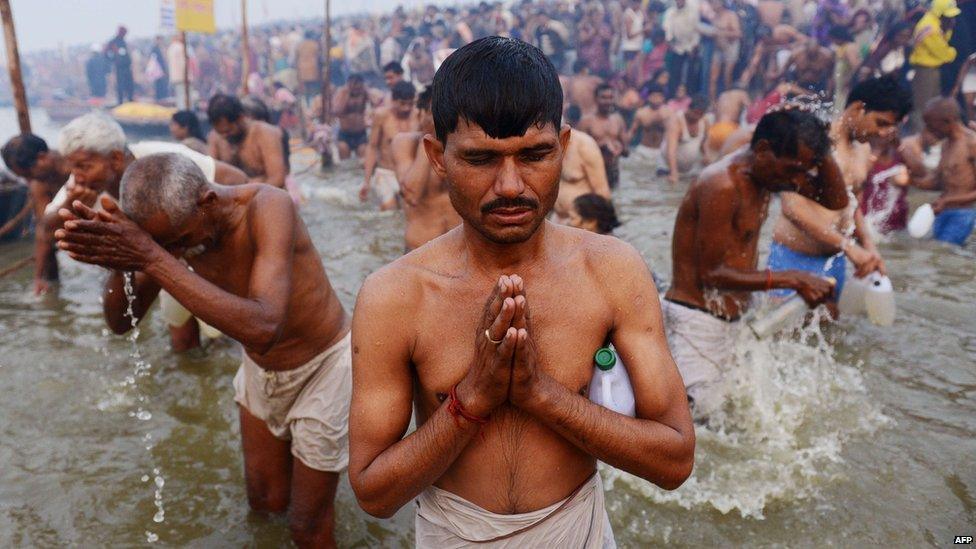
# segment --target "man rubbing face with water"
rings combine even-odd
[[[134,313],[138,321],[163,288],[195,316],[241,343],[244,348],[243,363],[234,380],[235,400],[239,405],[248,500],[255,511],[274,512],[288,511],[293,538],[300,547],[333,546],[333,501],[338,475],[347,465],[346,441],[350,380],[349,321],[330,284],[319,256],[287,192],[261,183],[230,187],[209,183],[194,162],[178,154],[155,154],[134,161],[125,172],[120,187],[121,209],[110,197],[101,198],[103,210],[97,213],[77,200],[72,204],[77,216],[66,209],[59,211],[65,226],[56,233],[60,247],[74,259],[112,269],[103,297],[107,322],[119,334],[131,328],[121,272],[134,272]]]
[[[426,136],[425,149],[435,171],[448,182],[451,201],[463,220],[462,225],[369,276],[360,292],[353,326],[353,397],[350,419],[350,480],[361,506],[374,516],[388,517],[412,500],[417,499],[416,534],[418,547],[456,547],[481,541],[506,546],[614,547],[596,464],[598,459],[672,490],[692,472],[694,434],[683,386],[666,345],[656,289],[647,266],[635,249],[616,239],[546,222],[556,199],[563,154],[570,140],[570,128],[561,125],[562,95],[554,68],[540,51],[520,41],[489,36],[455,51],[440,68],[433,83],[433,110],[436,137]],[[585,396],[593,374],[593,353],[609,341],[616,346],[633,384],[637,417],[627,417],[590,402]],[[406,434],[415,408],[417,430]]]

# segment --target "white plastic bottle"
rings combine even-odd
[[[779,331],[785,327],[794,323],[799,318],[805,314],[809,309],[803,298],[798,295],[791,298],[770,313],[762,317],[749,322],[749,326],[757,338],[761,339]]]
[[[616,353],[614,347],[602,347],[595,353],[594,360],[595,366],[592,380],[590,384],[589,395],[590,400],[595,403],[624,415],[635,417],[636,412],[633,391],[626,369]]]
[[[881,326],[891,326],[894,321],[896,313],[896,307],[893,289],[889,278],[877,272],[875,272],[868,276],[868,289],[865,295],[865,304],[869,319],[875,324]]]
[[[868,277],[863,278],[850,277],[844,286],[838,302],[838,309],[842,315],[859,315],[865,313],[865,298],[869,284]]]
[[[931,230],[935,219],[935,214],[931,204],[926,203],[917,208],[907,224],[908,231],[911,236],[915,238],[925,238]]]

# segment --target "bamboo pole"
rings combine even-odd
[[[18,117],[18,121],[21,133],[31,133],[31,128],[27,98],[22,76],[19,52],[11,8],[8,0],[0,0],[0,16],[4,30],[7,60],[13,97]]]
[[[181,33],[183,44],[183,50],[184,64],[183,68],[184,88],[184,99],[187,110],[193,111],[195,110],[190,103],[190,99],[191,95],[190,90],[189,67],[189,51],[188,53],[189,46],[186,31],[181,31]]]
[[[243,95],[249,94],[248,82],[248,78],[251,71],[250,64],[251,57],[250,53],[248,29],[247,16],[247,0],[241,0],[241,6],[242,28],[241,34],[242,46],[242,54],[243,58],[242,65],[242,89]]]

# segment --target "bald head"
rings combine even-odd
[[[159,214],[165,214],[173,228],[182,226],[198,208],[198,202],[209,187],[209,183],[200,168],[191,160],[185,156],[175,153],[164,153],[146,156],[131,163],[123,175],[120,186],[120,205],[124,213],[140,226],[144,226],[150,219]]]
[[[931,100],[927,103],[923,114],[923,118],[926,127],[933,135],[939,139],[943,139],[950,136],[953,132],[954,128],[961,126],[961,113],[958,105],[954,99],[942,97],[938,97]]]
[[[927,102],[924,113],[931,113],[935,116],[953,120],[961,120],[961,113],[958,104],[954,99],[943,97],[936,97]]]

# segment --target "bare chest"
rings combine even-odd
[[[597,288],[587,288],[587,283],[564,276],[547,282],[527,280],[529,311],[528,330],[538,349],[538,368],[575,392],[587,386],[592,374],[592,356],[608,337],[612,322],[612,310],[603,300]],[[475,358],[476,338],[482,330],[482,311],[487,295],[485,288],[442,288],[424,299],[426,305],[416,314],[416,336],[412,359],[421,391],[421,402],[435,406],[454,384],[461,380]]]

